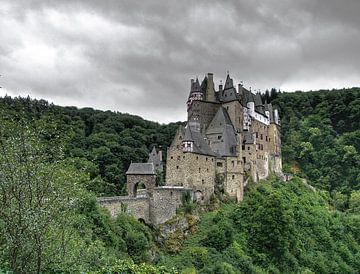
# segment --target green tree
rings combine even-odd
[[[51,139],[47,143],[41,139],[45,131],[40,129],[36,132],[29,127],[27,123],[13,123],[3,119],[0,128],[0,211],[1,247],[3,251],[0,255],[0,264],[5,266],[17,273],[23,273],[42,272],[46,265],[53,263],[59,253],[65,256],[69,250],[66,242],[72,237],[66,230],[71,224],[74,209],[81,191],[81,184],[88,178],[78,172],[61,159],[61,149],[56,149]],[[58,237],[54,244],[54,234]]]

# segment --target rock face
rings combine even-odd
[[[181,247],[182,243],[190,233],[193,233],[196,229],[196,225],[200,218],[196,215],[186,215],[180,214],[182,215],[177,215],[163,224],[158,227],[158,231],[157,242],[165,248],[169,252],[177,252]]]

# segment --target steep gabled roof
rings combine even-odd
[[[224,90],[229,89],[234,87],[233,84],[233,79],[230,78],[229,74],[227,74],[227,77],[225,83]]]
[[[226,79],[224,88],[223,90],[219,92],[220,101],[225,102],[237,100],[241,99],[235,88],[233,85],[233,81],[228,74]]]
[[[219,151],[217,153],[222,156],[236,156],[236,149],[237,143],[236,134],[233,127],[229,125],[225,125],[224,130],[223,128],[222,138],[221,142],[223,142],[223,145],[219,147]]]
[[[237,143],[236,134],[235,130],[228,113],[224,107],[220,107],[207,129],[206,131],[206,135],[211,135],[216,134],[222,137],[220,141],[219,139],[219,143],[213,145],[213,148],[218,155],[223,156],[236,156],[236,147]]]
[[[208,79],[206,75],[201,83],[200,88],[200,89],[202,92],[202,93],[206,94],[207,89],[207,85]]]
[[[220,107],[213,119],[209,125],[206,131],[206,134],[222,133],[224,125],[229,125],[233,126],[230,118],[228,113],[224,107]]]
[[[126,175],[153,175],[155,174],[154,170],[154,166],[153,163],[131,163],[126,173]]]
[[[195,130],[188,124],[185,129],[185,132],[184,141],[189,141],[193,142],[193,152],[195,153],[212,156],[216,156],[207,143],[203,135],[197,130]]]
[[[197,77],[195,81],[192,79],[190,91],[189,96],[190,97],[192,93],[199,92],[201,92],[201,87],[198,79]]]

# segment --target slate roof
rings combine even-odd
[[[236,147],[237,143],[236,134],[232,123],[228,113],[224,107],[220,107],[210,124],[206,131],[206,135],[215,135],[213,134],[221,135],[221,138],[218,143],[213,145],[214,152],[221,156],[236,156]]]
[[[228,89],[233,88],[233,79],[230,78],[229,74],[227,74],[227,77],[225,83],[224,90]]]
[[[192,93],[198,92],[202,92],[202,91],[198,78],[196,78],[195,82],[192,78],[191,86],[190,90],[189,97],[191,97]]]
[[[251,91],[248,90],[244,88],[242,88],[242,97],[243,103],[242,101],[243,105],[243,106],[247,106],[247,103],[252,102],[254,102],[254,97]]]
[[[206,95],[207,87],[207,85],[208,79],[206,75],[201,83],[200,88],[200,89],[203,94]]]
[[[154,167],[153,163],[131,163],[126,173],[128,175],[153,175],[155,174]]]
[[[256,93],[255,98],[255,106],[262,106],[263,104],[262,100],[261,95],[260,93]]]
[[[148,163],[152,163],[156,166],[160,166],[162,164],[162,160],[161,151],[157,151],[156,147],[154,146],[152,150],[149,155],[148,162]]]
[[[237,100],[240,98],[238,93],[233,85],[233,79],[230,78],[229,74],[228,74],[226,79],[224,88],[223,90],[219,92],[220,100],[220,101],[225,102]]]
[[[211,134],[222,133],[224,125],[231,125],[232,127],[232,123],[228,113],[225,108],[221,107],[220,107],[213,119],[209,125],[207,129],[206,134]]]
[[[200,132],[201,131],[196,130],[188,124],[185,129],[184,141],[192,141],[193,143],[193,152],[195,153],[212,156],[216,156],[216,155],[211,149],[207,143],[204,137]]]
[[[272,104],[270,103],[271,104],[267,104],[268,109],[270,113],[270,123],[273,123],[274,121],[274,114]]]

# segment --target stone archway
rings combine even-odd
[[[137,189],[138,185],[140,182],[144,184],[148,196],[152,196],[152,193],[156,183],[154,168],[153,163],[132,163],[126,173],[127,177],[127,187],[128,195],[131,197],[136,197],[137,195]]]
[[[203,201],[204,197],[203,193],[201,192],[203,191],[197,190],[195,192],[195,201],[199,203],[201,203]]]

